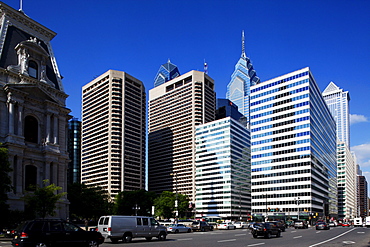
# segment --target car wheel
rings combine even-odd
[[[166,240],[166,234],[162,232],[162,233],[159,234],[158,238],[161,242],[162,241]]]
[[[191,231],[191,229],[188,229],[187,232],[190,233]]]
[[[277,239],[278,238],[281,236],[281,232],[278,232],[276,235]]]
[[[253,236],[253,238],[257,238],[258,237],[257,234],[252,234]]]
[[[271,233],[269,232],[268,231],[265,235],[266,240],[267,239],[270,239],[271,237]]]
[[[205,232],[205,228],[201,228],[201,231],[204,232]]]
[[[148,241],[151,241],[152,239],[152,237],[146,237],[144,238]]]
[[[177,228],[174,233],[179,233],[179,230]]]
[[[125,234],[122,239],[124,241],[122,242],[128,243],[132,241],[132,236],[129,234]]]
[[[44,243],[37,243],[35,247],[46,247],[48,246]]]
[[[88,242],[87,247],[98,247],[99,245],[97,241],[92,241],[94,240]]]

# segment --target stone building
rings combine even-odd
[[[10,209],[25,210],[24,196],[28,191],[32,191],[35,185],[44,186],[43,180],[47,179],[52,183],[63,188],[59,193],[66,191],[68,157],[66,137],[70,110],[66,108],[66,100],[68,96],[64,91],[60,75],[50,42],[57,34],[28,17],[22,10],[18,11],[0,2],[0,141],[9,149],[9,159],[12,169],[11,176],[13,191],[8,194]],[[57,217],[67,218],[68,213],[68,202],[65,196],[58,206]]]

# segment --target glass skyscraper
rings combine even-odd
[[[154,87],[156,87],[179,76],[180,76],[180,73],[178,67],[170,62],[170,60],[168,60],[166,64],[161,65],[158,71],[154,81]]]
[[[68,184],[77,183],[81,183],[81,128],[82,122],[80,121],[76,118],[71,118],[73,119],[68,122],[68,150],[70,161],[68,167],[67,180]]]
[[[249,119],[250,112],[249,114],[250,94],[250,87],[259,83],[260,81],[259,77],[257,77],[256,73],[250,60],[246,55],[245,51],[244,32],[243,30],[242,37],[242,53],[240,58],[235,66],[235,69],[231,77],[231,81],[228,83],[226,97],[228,99],[238,106],[239,111],[246,116],[248,123]]]
[[[337,196],[336,130],[335,122],[324,100],[312,74],[308,67],[267,81],[251,87],[251,110],[252,172],[252,213],[272,217],[277,215],[308,220],[311,213],[317,213],[319,217],[331,216],[336,217],[338,213]]]

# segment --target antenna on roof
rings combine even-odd
[[[23,8],[23,0],[20,0],[20,7],[19,11],[23,13],[24,13]]]
[[[242,32],[242,57],[246,57],[245,48],[245,43],[244,30]]]
[[[206,61],[205,60],[204,58],[204,73],[207,74],[208,74],[208,65]]]

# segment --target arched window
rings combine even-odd
[[[37,179],[37,169],[35,166],[31,165],[27,165],[25,168],[25,189],[29,191],[33,191],[36,189]]]
[[[25,118],[24,133],[25,141],[36,143],[38,142],[38,122],[36,118],[32,116],[26,116]]]
[[[30,60],[28,64],[28,72],[29,76],[30,76],[37,79],[38,77],[38,66],[36,62],[32,60]]]

